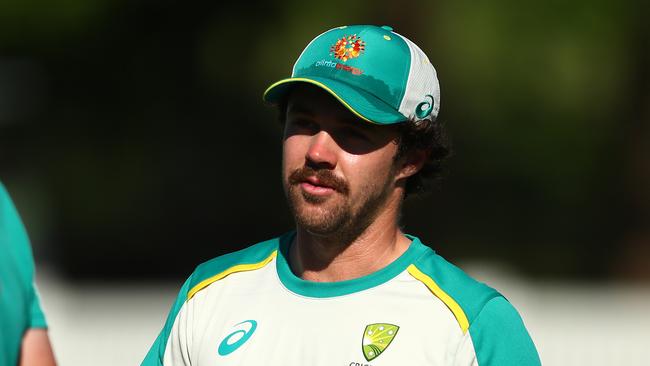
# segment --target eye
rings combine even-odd
[[[354,128],[346,128],[341,132],[345,135],[350,137],[351,138],[356,140],[369,141],[369,137],[362,131],[358,129]]]
[[[290,116],[287,120],[287,129],[293,132],[308,133],[314,133],[318,132],[319,128],[318,124],[313,121],[313,119],[307,118],[303,116]]]
[[[305,127],[310,126],[311,122],[308,120],[304,118],[297,117],[295,118],[290,119],[290,123],[296,126],[301,127]]]

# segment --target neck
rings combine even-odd
[[[303,279],[318,282],[330,282],[354,279],[367,275],[383,268],[393,262],[408,249],[411,240],[402,233],[397,224],[399,206],[399,200],[396,204],[390,205],[382,212],[359,234],[353,237],[337,234],[326,236],[314,235],[299,227],[294,242],[291,247],[289,255],[292,270],[295,274]]]

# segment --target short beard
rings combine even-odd
[[[285,191],[289,207],[297,226],[316,236],[325,237],[337,242],[341,245],[347,245],[362,234],[376,218],[382,206],[384,206],[391,191],[389,181],[393,174],[389,174],[385,181],[360,188],[361,195],[358,204],[354,206],[347,198],[342,204],[327,209],[326,197],[310,195],[299,188],[304,176],[315,176],[321,181],[334,188],[337,193],[349,198],[349,189],[346,183],[333,175],[330,170],[315,170],[309,167],[304,167],[293,171],[285,185]],[[322,205],[320,212],[308,214],[301,209],[304,204]]]

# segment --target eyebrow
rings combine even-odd
[[[358,118],[353,115],[349,115],[340,119],[345,123],[354,126],[355,128],[359,128],[363,130],[372,130],[373,125],[362,120]],[[307,116],[312,117],[316,114],[312,109],[307,106],[303,104],[297,103],[292,103],[287,106],[287,113],[291,113],[302,114]]]
[[[312,110],[311,110],[307,107],[303,105],[292,103],[293,104],[289,104],[287,108],[287,112],[304,114],[312,116],[314,114]]]

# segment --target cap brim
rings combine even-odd
[[[371,94],[353,87],[340,81],[319,77],[302,77],[298,78],[289,78],[281,80],[268,87],[263,96],[264,101],[274,104],[279,102],[286,94],[289,90],[291,86],[297,83],[307,83],[315,85],[321,88],[331,94],[349,110],[358,117],[368,122],[379,124],[391,124],[404,122],[406,117],[381,100]]]

